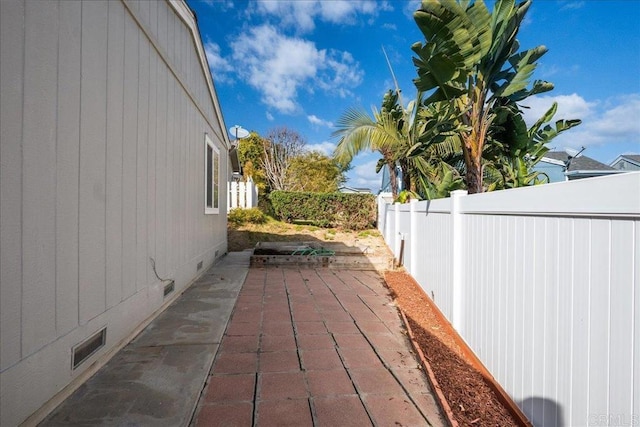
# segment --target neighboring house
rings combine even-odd
[[[360,188],[345,186],[341,186],[338,191],[342,193],[353,193],[368,194],[372,194],[370,189],[368,188]]]
[[[230,144],[193,14],[183,1],[69,1],[1,0],[0,5],[0,144],[0,426],[35,423],[62,390],[77,387],[177,296],[227,250],[226,225],[226,184],[238,159],[228,155]]]
[[[381,182],[381,188],[379,193],[391,192],[391,182],[390,177],[389,170],[388,166],[384,165],[379,173],[382,173]],[[398,193],[403,190],[402,185],[402,173],[401,169],[397,166],[397,177]]]
[[[618,170],[627,172],[632,171],[636,171],[640,170],[640,155],[634,154],[625,154],[617,157],[610,165],[613,168]]]
[[[545,155],[536,165],[533,170],[545,173],[549,178],[551,182],[557,182],[614,174],[619,172],[609,166],[584,155],[580,155],[576,157],[572,157],[564,151],[548,151]]]

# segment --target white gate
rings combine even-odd
[[[236,208],[241,208],[246,209],[256,207],[258,202],[258,191],[256,186],[250,177],[246,182],[232,182],[228,183],[228,210]]]

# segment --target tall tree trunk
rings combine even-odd
[[[414,191],[413,184],[411,178],[409,165],[408,165],[406,160],[400,160],[400,165],[402,173],[402,188],[403,190]]]
[[[395,162],[391,160],[387,160],[387,164],[389,172],[390,184],[391,188],[392,196],[394,200],[397,198],[398,194],[398,181],[397,170],[395,164]]]
[[[483,183],[482,156],[488,130],[492,120],[489,116],[490,107],[485,106],[486,92],[482,83],[478,81],[478,85],[472,92],[470,98],[471,108],[466,117],[465,124],[469,125],[471,129],[469,133],[462,135],[463,143],[463,151],[466,169],[466,173],[465,180],[469,194],[484,192]]]
[[[481,160],[481,156],[472,156],[469,150],[465,147],[463,147],[466,168],[465,181],[467,188],[468,194],[483,193],[483,180]]]

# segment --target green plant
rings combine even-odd
[[[457,171],[449,165],[441,161],[440,164],[432,170],[433,175],[430,177],[429,181],[425,181],[423,184],[425,191],[426,198],[430,200],[449,197],[451,192],[455,190],[464,189],[464,181]]]
[[[362,238],[375,237],[379,236],[379,234],[377,230],[371,229],[372,230],[367,230],[359,232],[357,235],[358,238]]]
[[[420,200],[420,196],[414,192],[407,190],[402,190],[398,195],[398,197],[394,200],[395,202],[404,204],[405,203],[409,203],[411,199]]]
[[[309,151],[303,153],[292,159],[289,172],[291,177],[291,184],[287,190],[292,191],[321,192],[334,192],[338,190],[340,184],[345,181],[344,172],[338,162],[318,151]]]
[[[374,195],[368,194],[318,193],[273,191],[270,195],[271,201],[277,218],[285,222],[302,221],[307,221],[321,227],[333,227],[358,230],[370,228],[375,224],[377,209]]]
[[[229,211],[228,216],[228,222],[237,225],[242,225],[247,223],[258,224],[262,224],[267,221],[267,217],[260,209],[256,208],[244,209],[240,208],[236,208]]]
[[[469,193],[484,192],[483,180],[485,147],[490,144],[497,143],[507,146],[514,144],[512,136],[518,136],[504,131],[503,124],[509,124],[510,116],[522,116],[517,104],[532,95],[543,93],[553,89],[553,85],[545,81],[535,80],[529,89],[530,80],[538,61],[548,50],[543,45],[518,53],[520,46],[516,38],[521,24],[530,5],[530,0],[517,4],[512,0],[497,0],[491,14],[483,1],[430,0],[422,2],[422,8],[414,13],[415,21],[425,37],[425,43],[415,43],[411,48],[417,56],[413,58],[419,76],[414,81],[419,92],[430,93],[425,105],[443,101],[454,107],[458,121],[457,132],[461,140],[464,159],[464,179]],[[495,138],[500,132],[502,140]]]

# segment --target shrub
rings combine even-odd
[[[228,222],[236,225],[240,225],[248,223],[259,224],[265,223],[267,219],[265,215],[260,209],[256,208],[244,209],[240,208],[236,208],[229,211],[228,216]]]
[[[275,217],[276,216],[271,202],[268,196],[264,197],[264,196],[258,198],[258,209],[259,209],[266,215],[271,217]]]
[[[314,222],[317,226],[328,227],[334,227],[355,230],[369,229],[375,225],[377,210],[375,198],[372,194],[315,193],[275,191],[270,194],[270,199],[275,214],[278,219],[289,222],[296,220],[304,220]]]

